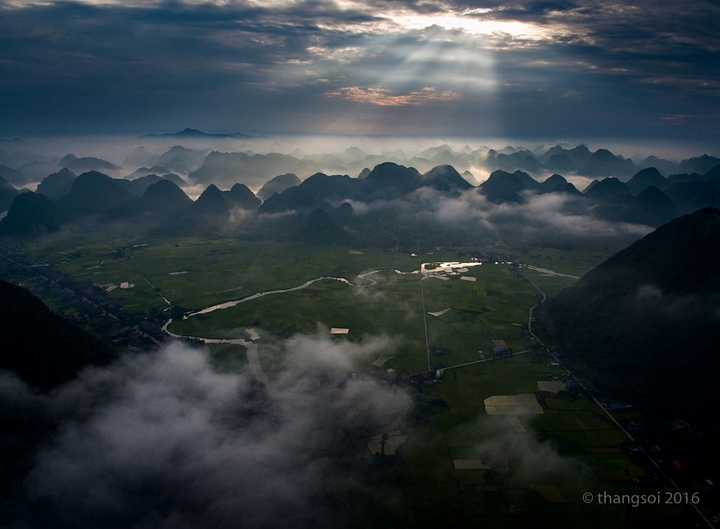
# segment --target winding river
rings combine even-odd
[[[242,338],[214,339],[174,333],[167,328],[173,321],[172,317],[165,322],[162,328],[163,332],[174,338],[181,339],[195,339],[207,344],[233,344],[240,345],[246,348],[249,368],[258,379],[265,383],[269,380],[267,375],[262,368],[259,358],[257,339],[261,338],[256,329],[250,328],[245,332],[252,338],[249,340]],[[377,281],[367,276],[380,272],[380,269],[357,275],[357,277],[367,281],[367,284],[358,285],[344,278],[328,276],[324,276],[309,280],[302,284],[292,288],[262,291],[240,299],[213,305],[201,310],[184,315],[182,319],[185,320],[191,317],[233,307],[239,304],[261,298],[268,295],[285,293],[304,289],[319,281],[338,281],[356,288],[363,288],[376,285]],[[406,274],[398,270],[393,270],[397,273]]]
[[[292,288],[263,291],[235,300],[225,302],[207,307],[198,311],[192,312],[183,316],[183,320],[196,316],[230,308],[242,303],[248,302],[266,296],[291,292],[304,289],[317,282],[324,281],[338,281],[346,284],[354,288],[364,288],[376,285],[377,281],[369,277],[384,270],[389,270],[402,275],[421,274],[423,279],[431,277],[445,277],[449,273],[456,274],[466,271],[468,267],[481,265],[482,262],[463,263],[455,262],[448,262],[440,263],[421,263],[419,270],[405,272],[395,269],[379,269],[356,275],[360,279],[365,280],[367,284],[356,284],[342,277],[324,276],[309,280]],[[249,367],[254,374],[264,382],[268,381],[267,375],[263,370],[259,359],[257,342],[260,337],[256,329],[251,328],[246,331],[252,339],[238,338],[216,339],[173,333],[168,327],[173,321],[172,317],[165,322],[162,328],[163,332],[176,339],[196,339],[208,344],[218,344],[223,343],[240,345],[246,348]],[[545,269],[528,266],[528,268],[541,272],[563,276],[567,275]],[[434,268],[427,268],[430,264]]]

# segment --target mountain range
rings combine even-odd
[[[152,173],[132,179],[114,178],[99,171],[88,171],[77,176],[67,168],[50,175],[41,181],[35,192],[20,192],[7,182],[0,182],[0,196],[9,206],[5,218],[0,221],[0,234],[37,234],[58,229],[60,225],[89,217],[110,222],[130,222],[140,229],[159,229],[177,233],[205,232],[222,228],[235,208],[249,212],[245,224],[266,214],[299,213],[305,216],[319,207],[347,228],[359,220],[352,207],[339,216],[335,211],[342,203],[387,204],[397,199],[411,207],[418,207],[428,192],[435,193],[439,201],[474,196],[483,197],[491,204],[527,204],[535,197],[552,193],[573,199],[587,214],[599,219],[656,227],[680,215],[711,205],[720,190],[720,164],[703,173],[677,174],[664,177],[654,168],[641,169],[626,182],[614,177],[595,180],[582,192],[557,172],[541,182],[520,169],[512,173],[497,169],[479,187],[474,187],[452,165],[439,165],[423,173],[414,168],[384,161],[356,178],[345,175],[329,175],[318,172],[302,181],[293,173],[285,173],[264,182],[257,195],[244,183],[236,182],[226,192],[214,184],[209,184],[196,200],[192,201],[180,187],[188,186],[183,179],[171,172],[162,176]],[[388,221],[393,218],[393,211],[387,209],[383,214]],[[366,213],[363,220],[366,227],[373,218]],[[188,154],[182,150],[175,149],[176,154]],[[292,236],[284,227],[285,236]]]
[[[189,138],[194,139],[236,139],[257,138],[258,136],[238,132],[232,133],[208,133],[192,128],[186,128],[181,131],[170,133],[165,133],[155,134],[153,133],[140,136],[140,138],[170,138],[185,139]]]
[[[720,162],[720,158],[706,154],[673,162],[656,156],[628,158],[605,149],[590,150],[586,145],[525,148],[507,147],[497,150],[482,146],[473,148],[467,145],[459,149],[444,144],[411,153],[398,149],[370,154],[355,146],[342,151],[309,154],[295,147],[290,153],[272,152],[260,153],[250,150],[222,152],[208,147],[237,148],[237,143],[222,140],[245,140],[248,146],[255,145],[267,150],[283,143],[242,133],[212,134],[189,128],[178,132],[147,135],[134,139],[147,140],[147,144],[136,146],[121,162],[112,162],[100,157],[69,154],[59,158],[25,150],[7,151],[0,149],[0,175],[14,186],[26,186],[61,168],[66,168],[76,174],[94,170],[116,177],[131,179],[153,173],[161,175],[175,173],[192,184],[208,185],[212,183],[225,190],[235,183],[243,183],[255,190],[279,174],[293,173],[304,179],[315,173],[359,175],[366,176],[373,167],[388,162],[415,168],[423,174],[438,166],[445,165],[452,166],[468,181],[474,184],[473,172],[489,172],[500,170],[511,173],[520,170],[540,180],[553,173],[598,178],[615,177],[625,182],[640,170],[652,167],[665,177],[678,174],[704,174]],[[168,149],[165,141],[159,144],[154,139],[177,140],[178,144]],[[182,146],[181,141],[195,147]],[[158,153],[157,148],[167,149]]]

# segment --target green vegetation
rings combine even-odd
[[[607,249],[609,248],[595,249],[591,249],[563,250],[555,248],[533,248],[527,252],[517,254],[519,259],[524,262],[542,268],[547,268],[559,273],[577,276],[581,276],[601,263],[609,258],[621,248]]]
[[[577,280],[573,278],[562,276],[554,276],[535,271],[524,267],[521,272],[527,277],[541,290],[549,297],[552,297],[564,289],[572,285]]]
[[[246,348],[240,345],[223,343],[219,344],[207,344],[211,355],[217,362],[221,368],[226,369],[240,370],[247,365]]]
[[[324,275],[352,278],[357,274],[381,267],[398,268],[407,271],[418,268],[418,260],[401,254],[372,250],[350,255],[348,247],[324,247],[298,243],[252,242],[228,239],[176,238],[97,239],[56,237],[28,243],[22,252],[38,262],[47,263],[79,280],[88,280],[101,285],[119,285],[122,281],[136,285],[128,290],[114,289],[109,295],[131,311],[144,311],[151,307],[164,309],[168,306],[158,293],[165,296],[171,303],[195,310],[262,291],[292,287]]]
[[[318,281],[301,290],[265,295],[225,309],[172,322],[172,332],[206,338],[242,338],[248,325],[263,330],[258,353],[263,368],[271,377],[284,365],[273,343],[297,333],[328,332],[331,327],[349,328],[347,339],[357,341],[365,336],[386,334],[396,339],[397,346],[382,368],[413,374],[428,369],[425,332],[432,369],[446,368],[442,382],[431,386],[415,385],[416,401],[432,411],[417,413],[407,431],[398,483],[408,521],[417,526],[515,527],[527,524],[527,511],[570,526],[605,527],[610,519],[616,527],[633,527],[626,507],[584,505],[580,497],[584,491],[616,493],[646,489],[630,488],[630,479],[646,474],[617,445],[626,438],[587,396],[541,393],[542,415],[488,416],[483,402],[491,396],[538,392],[537,381],[556,380],[565,370],[549,366],[548,358],[525,353],[492,360],[492,340],[503,340],[515,354],[532,348],[522,334],[531,307],[540,301],[536,288],[507,264],[488,262],[461,273],[473,280],[429,278],[420,282],[419,262],[469,261],[471,252],[488,255],[498,248],[462,249],[417,257],[385,251],[286,243],[189,238],[159,239],[68,240],[59,237],[27,244],[22,252],[38,263],[46,263],[76,279],[110,287],[127,281],[135,287],[111,289],[107,294],[130,311],[158,312],[169,308],[165,298],[174,306],[193,311],[260,293],[292,288],[320,277],[344,278],[355,286],[331,279]],[[606,257],[600,252],[534,249],[522,257],[523,262],[569,275],[582,275]],[[212,344],[211,353],[225,368],[240,369],[248,363],[245,347],[232,344]],[[548,275],[523,268],[522,272],[550,296],[572,283],[574,278]],[[486,468],[455,468],[461,460],[483,460]],[[666,513],[658,507],[650,518],[657,520]],[[451,366],[481,360],[487,361],[455,369]],[[358,370],[371,371],[370,365],[357,365]]]
[[[115,352],[94,337],[82,331],[64,319],[51,311],[37,298],[24,289],[4,281],[0,280],[0,320],[3,324],[0,340],[0,370],[12,370],[29,385],[42,390],[49,390],[75,377],[80,370],[89,365],[104,365],[116,358]]]

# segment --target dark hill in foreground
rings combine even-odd
[[[720,403],[720,392],[716,390],[720,363],[720,209],[706,208],[667,223],[603,263],[551,300],[545,308],[554,323],[556,340],[572,362],[613,393],[636,399],[663,413],[689,416],[708,424],[716,420],[712,416]]]
[[[13,371],[22,379],[30,385],[45,390],[74,378],[85,365],[108,363],[115,355],[110,349],[97,339],[71,324],[53,312],[38,299],[25,289],[0,280],[0,369]]]

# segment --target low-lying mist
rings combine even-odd
[[[367,446],[371,436],[406,427],[414,402],[409,392],[362,374],[349,374],[353,365],[392,351],[396,341],[386,336],[366,337],[358,343],[331,340],[324,332],[308,336],[296,336],[271,346],[285,358],[284,369],[264,385],[251,372],[227,372],[217,367],[205,351],[174,341],[151,353],[126,355],[109,367],[86,369],[79,377],[48,395],[37,394],[8,372],[0,373],[0,400],[49,430],[30,454],[26,479],[0,510],[10,528],[36,527],[171,528],[368,527],[391,526],[401,500],[397,482],[370,479],[374,463]],[[533,430],[514,432],[503,418],[489,417],[456,427],[450,435],[464,439],[491,473],[509,468],[518,482],[583,487],[592,470],[579,459],[560,455],[551,444],[539,442]]]
[[[123,136],[85,136],[31,137],[0,142],[0,164],[24,172],[28,183],[22,186],[31,189],[44,177],[62,167],[64,158],[69,154],[82,158],[96,158],[112,163],[117,170],[108,170],[112,177],[127,177],[141,167],[150,167],[173,148],[179,146],[197,153],[199,157],[191,166],[170,168],[184,176],[196,169],[205,157],[212,152],[268,155],[274,153],[313,162],[312,169],[330,174],[340,172],[355,176],[364,168],[386,160],[414,166],[423,173],[439,163],[451,163],[460,173],[468,169],[477,183],[482,183],[493,169],[504,167],[485,164],[485,158],[491,149],[500,154],[527,153],[538,155],[555,145],[571,148],[576,145],[592,145],[596,148],[611,148],[614,153],[637,162],[651,155],[676,161],[700,154],[704,147],[656,142],[632,143],[602,139],[555,139],[517,140],[502,138],[334,136],[287,135],[235,137],[221,137],[217,135],[201,133],[195,137],[180,134]],[[582,174],[577,175],[564,174],[575,184],[589,182]],[[535,174],[541,179],[553,173],[552,169]],[[298,171],[300,179],[311,175]]]
[[[55,433],[40,444],[25,484],[20,520],[26,519],[29,527],[181,528],[357,526],[366,506],[376,509],[393,500],[388,491],[365,486],[362,473],[368,464],[367,443],[371,436],[384,431],[387,409],[393,409],[393,421],[398,421],[397,411],[410,409],[410,399],[405,393],[364,376],[349,376],[347,369],[352,362],[387,349],[393,342],[385,338],[371,338],[354,345],[314,336],[293,337],[282,345],[288,360],[286,371],[264,386],[250,373],[220,372],[205,352],[173,341],[155,353],[127,356],[108,368],[91,368],[47,397],[37,396],[12,376],[3,376],[0,391],[3,400],[35,408],[56,424]]]

